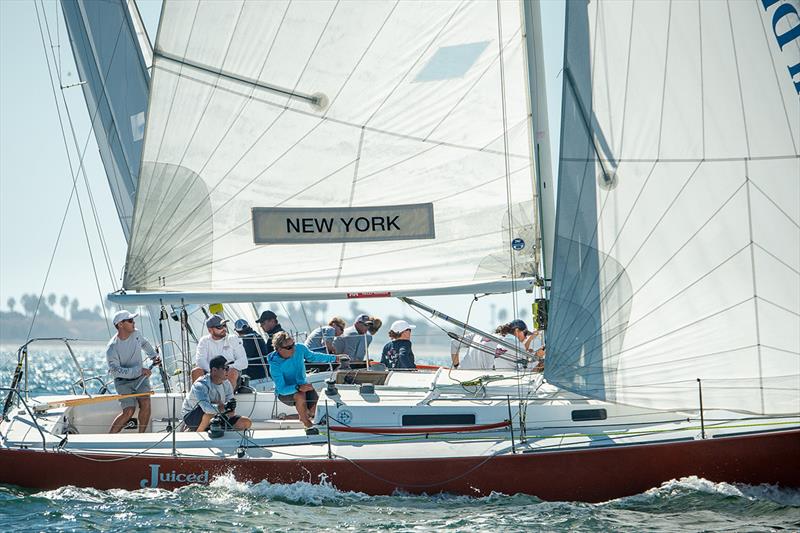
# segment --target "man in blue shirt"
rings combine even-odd
[[[275,349],[268,357],[270,372],[275,384],[275,393],[281,402],[296,408],[300,419],[306,429],[306,434],[311,435],[320,433],[313,425],[318,395],[312,385],[308,383],[305,368],[305,361],[334,363],[340,360],[339,356],[321,354],[310,350],[303,344],[297,344],[288,332],[280,331],[272,338]]]

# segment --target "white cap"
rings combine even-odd
[[[401,333],[406,330],[410,329],[414,330],[416,326],[406,321],[407,320],[397,320],[391,324],[390,330],[397,333]]]
[[[122,321],[134,318],[138,316],[138,313],[131,313],[127,310],[121,310],[114,314],[113,319],[113,325],[115,326]]]

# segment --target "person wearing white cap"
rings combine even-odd
[[[389,369],[416,369],[415,359],[412,348],[411,337],[412,331],[416,326],[402,319],[392,323],[388,334],[391,340],[383,348],[381,362]]]
[[[364,361],[367,356],[368,347],[372,340],[372,335],[369,334],[369,327],[374,324],[369,315],[365,314],[360,314],[356,318],[352,326],[345,328],[342,334],[334,339],[333,346],[336,354],[345,354],[349,356],[352,361]]]
[[[225,357],[230,366],[227,376],[235,392],[240,372],[248,367],[248,360],[242,339],[234,335],[228,335],[227,322],[222,316],[215,314],[208,318],[205,324],[209,333],[198,341],[195,357],[196,365],[191,372],[192,383],[210,371],[209,362],[215,357],[221,355]]]
[[[151,369],[143,367],[141,351],[143,351],[152,359],[153,365],[161,364],[157,352],[146,338],[135,327],[135,318],[139,315],[123,309],[114,315],[112,320],[117,332],[108,343],[106,351],[106,356],[110,374],[114,377],[116,392],[121,395],[144,393],[152,390],[149,380]],[[150,397],[139,397],[137,398],[124,398],[120,400],[122,411],[114,420],[109,431],[115,433],[119,432],[127,422],[133,418],[137,403],[139,408],[138,432],[145,432],[149,422],[151,410]]]

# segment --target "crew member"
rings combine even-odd
[[[209,362],[210,373],[204,375],[194,382],[189,394],[182,404],[182,417],[188,430],[200,432],[206,430],[215,416],[219,416],[226,427],[241,431],[251,427],[252,422],[248,417],[235,415],[236,402],[232,385],[227,375],[231,369],[224,355],[220,355],[212,358]]]
[[[191,372],[191,377],[193,382],[210,371],[209,363],[211,359],[219,355],[224,356],[231,367],[227,377],[234,389],[236,388],[240,372],[248,367],[247,356],[242,341],[239,337],[228,334],[227,321],[220,315],[213,315],[206,320],[208,335],[202,337],[196,346],[196,365]]]
[[[143,367],[141,352],[144,351],[152,360],[151,366],[161,364],[157,352],[146,338],[135,327],[135,318],[139,315],[126,310],[122,310],[114,314],[112,321],[117,333],[108,342],[106,356],[110,373],[114,378],[116,393],[122,395],[144,393],[152,391],[149,377],[152,373],[150,369]],[[151,402],[149,397],[121,398],[122,411],[114,420],[110,428],[110,433],[118,433],[133,416],[138,402],[139,408],[138,431],[145,432],[149,422],[151,411]]]

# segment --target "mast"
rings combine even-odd
[[[541,16],[539,0],[522,0],[528,80],[529,106],[531,116],[530,127],[531,142],[534,170],[534,185],[536,193],[539,230],[539,241],[538,246],[545,291],[547,296],[552,272],[553,250],[555,225],[555,188],[553,182],[546,94],[541,25]]]

